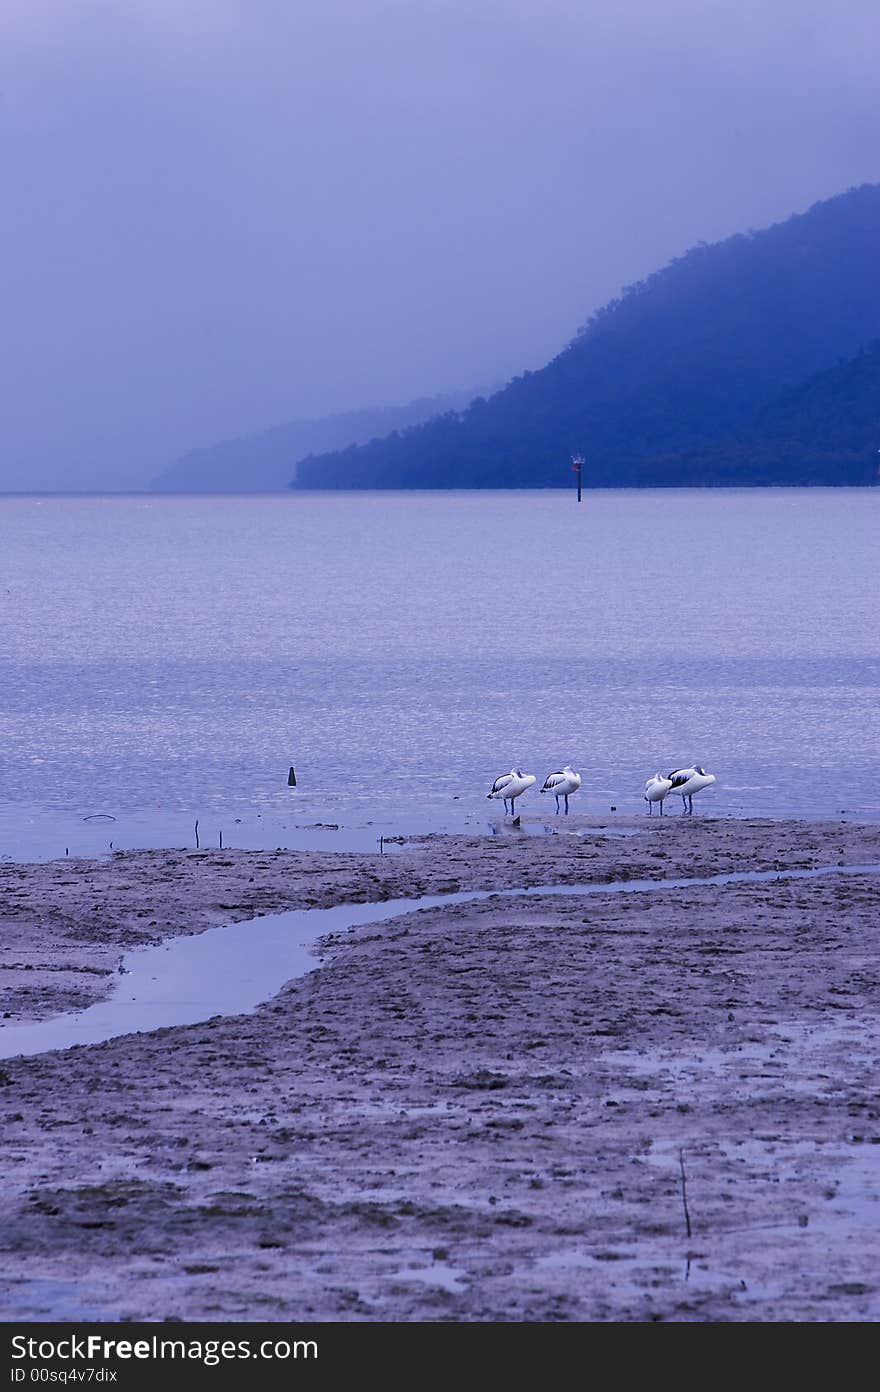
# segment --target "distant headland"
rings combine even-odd
[[[305,489],[543,488],[571,486],[570,455],[583,453],[585,487],[868,485],[877,482],[880,445],[880,282],[876,261],[880,237],[880,184],[864,184],[761,231],[744,232],[713,245],[700,244],[595,312],[570,344],[542,369],[525,373],[488,396],[418,402],[397,412],[359,413],[277,430],[186,456],[155,482],[162,490],[255,491],[266,486]]]

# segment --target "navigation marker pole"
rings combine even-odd
[[[572,469],[577,475],[577,500],[579,504],[582,499],[582,467],[585,461],[582,455],[579,454],[572,457]]]

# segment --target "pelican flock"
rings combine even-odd
[[[554,794],[556,801],[556,812],[558,816],[560,809],[560,797],[564,798],[564,805],[565,815],[569,814],[569,796],[577,792],[581,785],[581,776],[567,764],[562,770],[549,774],[540,792],[550,792]]]
[[[508,800],[510,804],[510,814],[513,815],[515,799],[519,797],[536,783],[536,775],[525,775],[518,769],[514,768],[509,773],[499,776],[494,782],[490,791],[487,795],[490,798],[503,798],[505,815],[508,813]]]
[[[661,817],[665,800],[671,792],[682,797],[684,815],[693,815],[693,796],[717,782],[714,774],[707,773],[701,766],[694,765],[686,768],[675,769],[665,776],[659,772],[647,779],[643,796],[648,805],[648,813],[652,815],[654,803],[658,804]],[[515,801],[536,783],[536,776],[523,774],[520,768],[515,768],[495,779],[487,796],[491,799],[503,798],[505,814],[515,815]],[[553,793],[556,803],[556,815],[560,813],[562,800],[565,815],[569,814],[569,797],[581,788],[581,775],[567,763],[563,768],[548,775],[540,791]]]

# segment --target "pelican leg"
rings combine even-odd
[[[565,809],[565,815],[569,815],[569,796],[567,793],[564,797]]]
[[[508,799],[505,797],[503,800],[504,811],[504,815],[507,815],[508,811]]]
[[[648,812],[649,816],[652,815],[652,806],[651,802],[647,799],[644,799],[647,801],[648,805]]]
[[[659,813],[662,818],[663,812],[663,801],[661,798],[659,805]]]
[[[556,804],[556,815],[559,815],[560,808],[559,799],[559,795],[554,795]]]

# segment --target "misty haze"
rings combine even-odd
[[[345,0],[244,4],[239,0],[131,0],[102,8],[73,0],[7,0],[0,16],[0,144],[4,167],[3,273],[4,343],[0,489],[144,489],[183,454],[290,423],[474,390],[544,366],[611,297],[693,246],[773,223],[878,175],[877,32],[868,0],[808,11],[798,0],[710,7],[684,0],[658,8],[644,0],[600,7],[559,0],[538,7],[516,0],[367,7]]]

